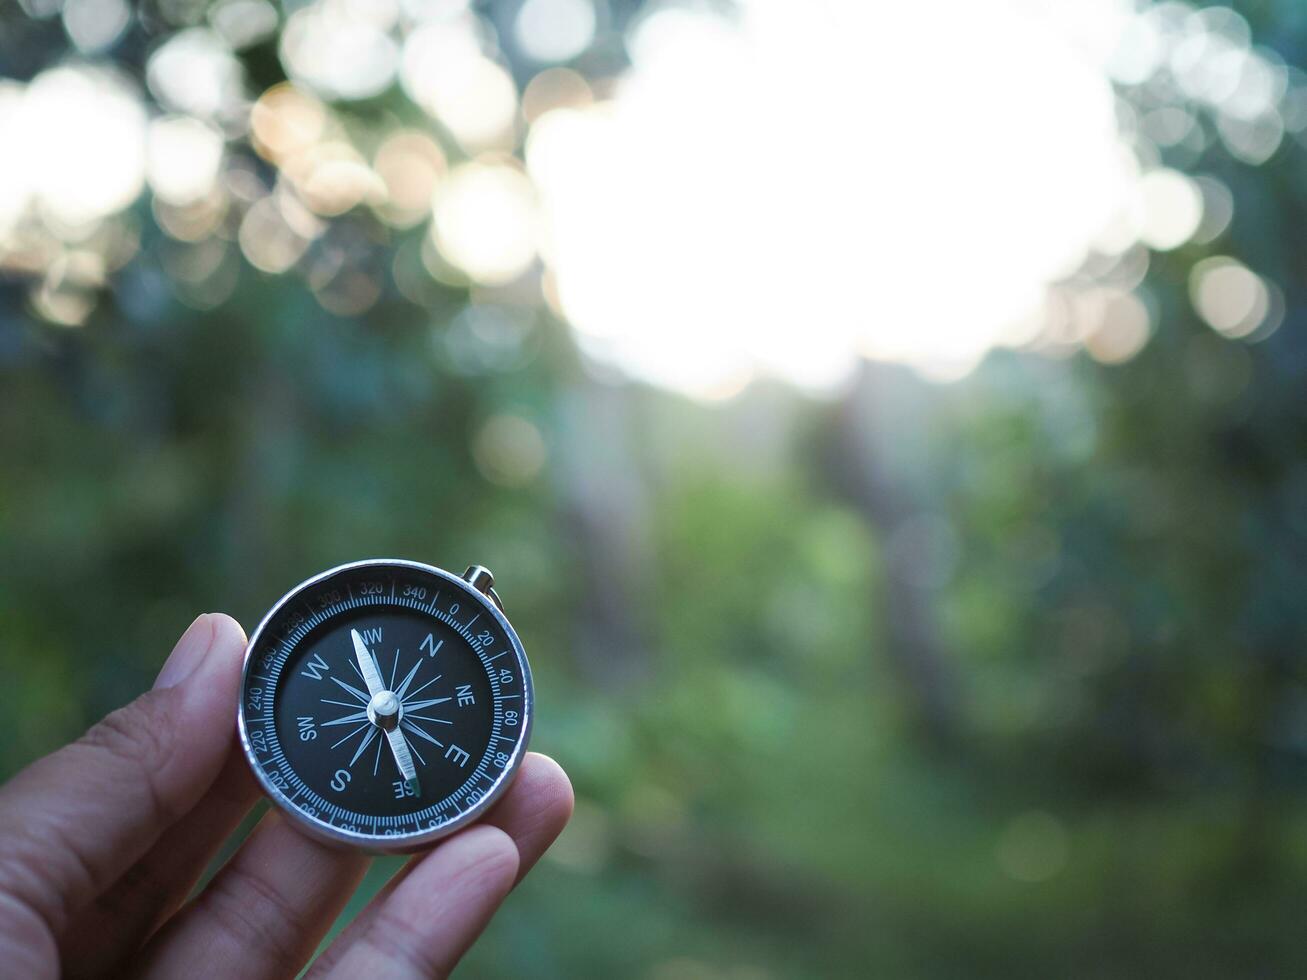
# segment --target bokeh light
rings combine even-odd
[[[478,283],[503,284],[521,275],[535,259],[538,239],[535,193],[530,181],[519,169],[504,163],[473,162],[456,167],[437,187],[433,208],[432,235],[437,246],[447,261]]]
[[[1249,337],[1266,324],[1272,311],[1272,295],[1267,283],[1261,277],[1236,260],[1226,257],[1212,257],[1195,264],[1190,276],[1190,296],[1197,313],[1218,333],[1233,339]]]
[[[474,26],[466,19],[424,24],[409,35],[404,47],[401,77],[405,89],[416,104],[446,126],[464,150],[472,153],[483,149],[510,149],[515,140],[517,101],[516,86],[506,70],[483,53]]]
[[[447,172],[446,156],[434,139],[418,131],[400,131],[388,137],[378,149],[373,164],[374,170],[385,186],[385,201],[379,208],[385,219],[394,226],[407,227],[419,222],[429,215],[436,184]]]
[[[582,53],[593,42],[596,26],[596,14],[593,0],[525,0],[518,12],[515,22],[515,39],[518,46],[528,57],[540,63],[566,62]]]
[[[0,146],[20,148],[1,155],[0,216],[9,215],[11,222],[29,208],[71,235],[86,230],[96,222],[127,207],[144,186],[146,114],[137,91],[129,80],[109,70],[90,66],[71,65],[42,72],[24,88],[9,86],[0,113]]]
[[[709,4],[652,4],[622,30],[628,60],[589,74],[578,67],[612,42],[613,10],[593,0],[524,0],[494,23],[462,0],[311,0],[281,16],[266,0],[222,0],[200,21],[175,4],[162,13],[177,29],[151,43],[144,66],[149,98],[127,79],[89,63],[56,67],[0,92],[0,123],[20,153],[5,160],[0,220],[5,265],[46,277],[62,246],[128,206],[148,186],[155,218],[172,239],[195,242],[228,228],[251,263],[264,273],[312,272],[299,262],[330,221],[357,223],[366,213],[399,230],[431,224],[397,284],[418,303],[433,293],[414,278],[502,287],[538,268],[529,290],[572,326],[590,363],[701,398],[731,397],[756,377],[776,376],[811,392],[836,392],[863,358],[907,363],[933,379],[961,378],[996,347],[1022,347],[1061,357],[1082,349],[1106,365],[1133,359],[1153,335],[1146,302],[1130,295],[1147,267],[1146,253],[1217,241],[1235,218],[1226,181],[1185,167],[1216,140],[1236,158],[1256,165],[1307,131],[1307,78],[1253,40],[1245,19],[1229,8],[1076,0],[1043,10],[1019,4],[945,1],[883,9],[849,0],[814,6],[746,0],[729,15]],[[119,0],[71,0],[42,14],[61,14],[75,48],[103,53],[134,28]],[[286,80],[252,92],[241,53],[273,37]],[[355,125],[347,105],[377,98],[408,100],[427,120],[399,112],[374,129]],[[276,168],[273,191],[247,165],[250,148]],[[932,287],[940,266],[952,270],[951,290]],[[229,170],[248,192],[232,195],[223,180]],[[1279,291],[1262,279],[1271,311]],[[510,54],[528,66],[514,76]]]
[[[148,130],[146,172],[149,184],[157,199],[168,204],[182,206],[194,204],[212,194],[220,174],[225,145],[221,132],[195,117],[179,116],[152,120]]]
[[[1136,238],[1156,250],[1168,250],[1176,248],[1192,239],[1199,228],[1203,218],[1203,193],[1193,180],[1175,170],[1159,169],[1143,174],[1137,183],[1134,217]]]
[[[163,107],[211,119],[229,118],[242,109],[244,94],[244,71],[229,46],[214,32],[206,28],[192,28],[175,34],[158,47],[149,59],[146,78],[151,91]]]
[[[1151,321],[1148,309],[1138,297],[1129,292],[1105,288],[1086,293],[1081,302],[1092,307],[1089,327],[1083,342],[1086,349],[1095,360],[1107,364],[1125,363],[1139,353],[1147,342],[1151,331]]]
[[[281,36],[281,58],[291,78],[327,98],[360,99],[378,95],[391,84],[398,66],[399,47],[389,32],[399,12],[395,2],[356,2],[352,0],[316,0],[297,10],[289,17]]]
[[[265,40],[273,35],[278,27],[279,19],[277,11],[268,0],[221,0],[208,8],[207,17],[212,27],[232,50],[239,51]]]
[[[528,419],[516,414],[498,414],[487,420],[476,433],[473,446],[475,460],[482,473],[492,482],[507,486],[522,486],[534,479],[544,466],[546,455],[545,445],[539,429]]]
[[[73,45],[83,53],[92,54],[110,47],[119,37],[130,22],[132,12],[124,0],[64,0],[62,14],[64,26]]]
[[[321,225],[288,193],[284,191],[263,197],[249,208],[240,224],[239,243],[246,258],[255,268],[268,273],[283,273],[295,265],[307,250],[310,243],[321,231]]]

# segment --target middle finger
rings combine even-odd
[[[140,954],[135,971],[146,977],[171,977],[195,974],[197,962],[223,976],[238,976],[255,980],[293,975],[303,966],[358,885],[371,860],[365,855],[333,849],[299,834],[275,811],[263,817],[254,833],[202,893],[159,931]]]

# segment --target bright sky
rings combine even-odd
[[[427,224],[422,264],[437,279],[514,288],[542,270],[545,296],[570,323],[587,355],[637,378],[700,398],[725,398],[756,377],[775,376],[817,393],[835,391],[861,357],[906,363],[935,378],[960,378],[997,345],[1081,348],[1107,363],[1130,359],[1149,339],[1152,315],[1136,290],[1151,251],[1214,238],[1231,218],[1232,197],[1219,181],[1161,167],[1159,149],[1220,139],[1229,153],[1253,165],[1270,157],[1290,127],[1307,128],[1307,89],[1273,52],[1253,46],[1247,22],[1229,8],[1112,0],[934,0],[894,4],[847,0],[742,0],[735,16],[703,2],[653,4],[627,36],[631,70],[595,85],[560,66],[584,52],[602,24],[593,0],[528,0],[499,35],[461,0],[309,0],[284,19],[277,49],[291,82],[252,92],[239,53],[278,29],[279,13],[267,0],[222,0],[205,25],[178,30],[151,51],[144,79],[152,100],[105,56],[130,23],[122,0],[78,0],[61,8],[69,38],[82,53],[24,83],[0,80],[0,266],[39,276],[32,302],[47,319],[75,326],[140,240],[119,217],[148,186],[160,227],[195,251],[181,269],[183,300],[216,306],[232,287],[235,252],[264,272],[303,274],[324,307],[342,315],[362,314],[385,290],[376,270],[309,247],[333,221],[365,208],[400,229]],[[1195,271],[1194,310],[1227,336],[1256,337],[1278,316],[1279,292],[1231,258]],[[440,125],[361,129],[343,124],[335,105],[392,94],[397,89]],[[1112,83],[1138,84],[1160,76],[1155,106],[1118,104]],[[498,46],[503,43],[541,71],[520,94]],[[245,135],[276,173],[268,182],[243,163]],[[1058,285],[1094,251],[1097,275]]]
[[[821,390],[839,382],[860,355],[907,362],[945,378],[967,372],[996,343],[1027,337],[1048,281],[1074,270],[1090,244],[1129,203],[1138,166],[1119,140],[1111,87],[1095,58],[1125,18],[1119,5],[1101,0],[1048,13],[1045,5],[960,0],[888,5],[845,0],[805,3],[752,0],[734,24],[708,13],[672,9],[649,16],[632,37],[633,68],[610,105],[547,116],[530,134],[527,157],[547,213],[547,254],[563,309],[591,354],[660,384],[699,395],[727,394],[760,372]],[[1068,13],[1078,20],[1079,45],[1069,40]]]

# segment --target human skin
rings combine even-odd
[[[367,855],[330,848],[298,833],[277,811],[271,809],[203,891],[187,900],[209,861],[258,799],[258,789],[235,740],[234,723],[245,635],[234,619],[206,613],[192,623],[166,661],[152,690],[107,717],[79,739],[25,768],[0,789],[0,961],[7,976],[34,978],[117,976],[291,978],[303,969],[369,867]],[[559,834],[572,813],[573,793],[564,771],[550,758],[530,752],[510,789],[483,820],[411,859],[315,961],[307,975],[315,980],[367,977],[371,980],[445,977],[478,936],[506,897]]]

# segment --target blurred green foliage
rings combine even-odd
[[[540,702],[536,746],[564,763],[579,793],[576,821],[468,958],[465,976],[700,978],[722,980],[826,976],[1296,976],[1307,970],[1299,917],[1307,902],[1307,339],[1301,294],[1307,197],[1303,149],[1288,143],[1265,167],[1249,168],[1211,151],[1200,163],[1234,189],[1236,217],[1225,239],[1156,258],[1145,284],[1160,327],[1139,358],[1122,367],[996,353],[964,382],[936,387],[898,368],[867,366],[848,393],[826,403],[760,384],[725,405],[704,405],[587,375],[562,324],[533,310],[494,358],[467,360],[465,293],[435,286],[425,310],[392,296],[353,320],[324,313],[301,282],[243,270],[233,299],[200,313],[167,296],[160,267],[142,257],[82,330],[63,331],[32,319],[17,287],[0,289],[0,711],[9,721],[0,766],[7,775],[148,686],[171,643],[198,611],[224,609],[251,626],[290,585],[334,563],[381,554],[492,567],[533,662]],[[1197,321],[1184,298],[1188,265],[1216,248],[1237,253],[1284,285],[1289,313],[1279,332],[1255,346],[1222,339]],[[503,480],[475,447],[488,419],[524,417],[542,434],[546,465],[533,478]],[[1307,43],[1307,22],[1293,5],[1257,4],[1254,26],[1292,60]],[[394,865],[380,864],[348,917]]]

